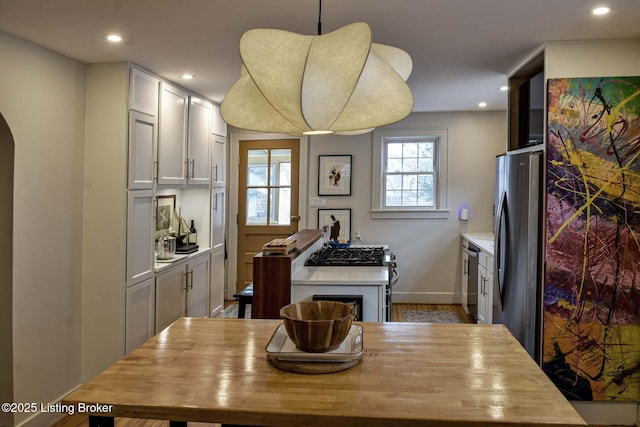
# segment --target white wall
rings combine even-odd
[[[84,65],[43,48],[0,32],[0,109],[15,139],[15,168],[13,250],[13,306],[14,402],[52,402],[80,383],[81,290],[83,153],[85,79]],[[15,421],[19,425],[29,414],[16,414]]]
[[[625,41],[581,43],[553,43],[545,46],[545,78],[591,77],[610,76],[640,76],[640,40],[634,41]],[[612,424],[627,425],[640,422],[637,406],[633,403],[607,402],[577,402],[573,405],[589,424]]]
[[[363,234],[363,243],[387,243],[397,255],[401,277],[394,290],[394,301],[420,303],[460,303],[460,232],[475,232],[492,231],[492,216],[495,182],[495,156],[503,152],[506,145],[506,112],[502,111],[487,112],[427,113],[414,113],[401,122],[379,129],[449,129],[448,198],[449,218],[445,220],[372,220],[369,212],[371,205],[372,133],[358,136],[319,136],[310,138],[308,178],[309,182],[309,197],[317,197],[318,156],[329,154],[352,154],[352,196],[321,196],[327,200],[326,208],[352,208],[352,233],[359,232]],[[471,218],[466,222],[458,221],[457,210],[464,204],[470,206]],[[309,228],[317,228],[317,208],[308,208]]]

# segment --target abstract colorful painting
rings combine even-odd
[[[640,400],[640,77],[552,79],[548,81],[548,117],[546,159],[546,237],[544,298],[543,369],[569,400],[628,401]]]

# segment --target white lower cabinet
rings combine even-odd
[[[160,332],[179,318],[184,316],[195,317],[206,317],[208,304],[207,291],[209,287],[209,254],[201,254],[186,262],[156,274],[156,333]]]
[[[128,353],[146,341],[154,335],[155,327],[154,317],[155,309],[154,305],[155,299],[155,294],[154,279],[151,278],[127,288],[126,291],[126,320],[125,343],[125,351]]]
[[[219,250],[211,253],[211,263],[210,267],[211,271],[210,283],[209,306],[209,316],[214,317],[221,313],[224,307],[224,250]]]
[[[208,253],[197,258],[187,264],[187,282],[186,315],[190,317],[206,317],[208,314],[208,294],[210,278],[210,258]]]
[[[490,324],[492,323],[493,300],[493,257],[484,252],[479,252],[478,279],[478,294],[477,323]]]

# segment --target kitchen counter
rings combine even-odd
[[[364,355],[360,363],[346,371],[321,375],[308,375],[285,372],[272,367],[267,360],[265,349],[280,320],[182,318],[63,399],[62,403],[70,405],[93,404],[91,415],[104,417],[98,425],[113,426],[113,416],[172,420],[186,426],[186,421],[195,421],[239,425],[324,427],[328,425],[411,427],[429,425],[445,426],[526,425],[530,427],[550,425],[559,426],[586,425],[580,416],[503,325],[399,323],[359,323],[363,328]]]
[[[467,240],[474,244],[487,253],[492,256],[494,255],[494,234],[491,232],[475,232],[471,233],[462,233],[462,237]]]
[[[292,285],[319,285],[323,284],[334,285],[367,285],[384,286],[388,283],[389,277],[389,269],[386,267],[361,267],[336,266],[332,267],[305,267],[300,269],[292,275],[291,282]]]
[[[160,260],[156,259],[155,264],[155,272],[158,273],[162,271],[177,265],[182,264],[189,260],[199,256],[206,253],[210,253],[210,248],[200,248],[198,251],[190,254],[175,254],[173,258],[166,260]]]

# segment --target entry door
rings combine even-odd
[[[253,279],[253,256],[261,252],[263,245],[273,239],[286,237],[298,231],[299,162],[299,140],[258,140],[256,141],[240,141],[239,148],[240,152],[238,208],[238,266],[236,292],[244,289]]]

